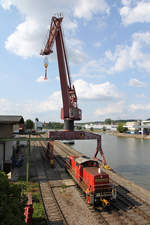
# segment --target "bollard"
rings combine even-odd
[[[27,223],[31,225],[32,225],[32,219],[33,209],[32,194],[30,193],[28,193],[28,201],[24,209],[25,221],[25,223]]]

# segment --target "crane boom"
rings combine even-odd
[[[62,96],[63,103],[63,107],[61,110],[61,119],[64,119],[64,128],[67,130],[73,130],[74,128],[74,120],[81,120],[82,116],[82,113],[77,104],[77,97],[75,89],[71,82],[70,74],[69,69],[66,52],[63,36],[61,25],[63,18],[64,17],[52,17],[51,23],[50,26],[49,36],[45,47],[44,50],[41,50],[41,55],[48,55],[52,53],[53,52],[52,50],[54,42],[56,41],[56,46],[58,63],[60,79]]]

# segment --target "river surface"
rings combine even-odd
[[[102,134],[102,148],[108,165],[121,175],[147,189],[150,190],[150,140],[145,140],[132,138],[128,138],[118,137],[106,134]],[[96,150],[96,140],[84,140],[82,141],[75,141],[75,143],[72,147],[81,152],[92,157],[93,157]]]

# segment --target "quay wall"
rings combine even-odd
[[[107,173],[108,175],[109,173],[110,179],[111,179],[119,185],[123,186],[126,190],[132,193],[136,196],[140,198],[147,203],[150,204],[150,191],[149,191],[129,180],[116,173],[116,172],[112,170],[108,170],[104,169],[102,165],[100,164],[101,169]],[[61,142],[56,141],[54,147],[54,149],[58,150],[60,143],[61,145],[61,147],[66,151],[71,149],[74,155],[80,156],[83,155],[82,153],[72,148],[71,146],[64,144]],[[57,144],[58,142],[59,144],[59,145]]]

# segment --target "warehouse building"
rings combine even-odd
[[[12,159],[13,149],[16,145],[16,142],[12,141],[8,141],[4,139],[10,138],[13,138],[14,136],[14,131],[18,130],[23,127],[24,123],[24,120],[22,116],[11,115],[7,116],[5,115],[1,115],[0,118],[0,155],[0,170],[5,170],[5,169],[10,167],[11,169]]]

